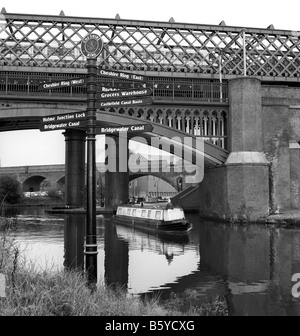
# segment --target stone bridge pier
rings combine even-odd
[[[114,209],[120,204],[127,202],[129,197],[129,180],[128,159],[129,155],[128,142],[127,138],[124,139],[121,135],[119,136],[106,136],[106,154],[107,152],[106,163],[108,168],[105,174],[105,207],[109,209]]]
[[[263,131],[261,81],[255,78],[241,77],[229,81],[229,128],[228,132],[229,138],[229,149],[230,153],[224,165],[219,166],[205,170],[204,177],[198,188],[199,210],[203,216],[228,220],[245,220],[254,221],[269,214],[269,162],[263,152]]]
[[[74,130],[67,130],[64,132],[65,140],[65,199],[66,204],[72,207],[77,207],[83,206],[85,198],[85,147],[86,135],[84,131]]]

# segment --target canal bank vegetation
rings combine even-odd
[[[13,204],[17,203],[22,197],[22,192],[20,184],[17,180],[17,179],[9,175],[2,175],[4,176],[0,176],[0,194],[1,206],[2,206],[6,203]]]
[[[39,192],[31,192],[23,193],[21,185],[19,181],[15,177],[8,175],[2,175],[0,178],[0,202],[1,210],[4,211],[6,206],[10,207],[17,206],[60,206],[65,204],[64,195],[60,192],[55,189],[49,187],[49,183],[46,181],[42,184],[42,189],[45,189],[47,191]]]
[[[97,290],[91,291],[83,274],[70,270],[66,270],[55,272],[50,269],[43,271],[38,271],[26,261],[13,237],[15,222],[10,219],[0,217],[0,274],[5,276],[5,297],[0,297],[0,316],[223,316],[228,314],[225,299],[220,297],[211,298],[204,304],[198,306],[197,301],[197,293],[187,292],[184,298],[180,298],[174,295],[167,301],[162,301],[159,297],[145,298],[135,297],[127,294],[125,290],[102,285],[97,286]]]
[[[44,207],[51,206],[65,206],[65,204],[64,195],[53,189],[48,190],[44,195],[38,195],[40,194],[34,195],[22,196],[19,200],[19,202],[15,205],[20,206],[46,206]]]

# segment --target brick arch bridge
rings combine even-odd
[[[65,185],[65,164],[58,164],[54,165],[33,165],[10,167],[0,167],[0,175],[8,175],[16,177],[21,184],[24,192],[32,191],[41,191],[41,183],[46,180],[49,182],[48,188],[53,188],[57,190],[64,191]],[[186,172],[178,173],[181,166],[179,163],[174,169],[174,165],[169,165],[169,163],[159,163],[155,166],[158,166],[160,171],[151,173],[149,165],[149,172],[145,173],[141,172],[129,172],[129,181],[132,181],[137,178],[144,176],[151,175],[157,177],[166,182],[176,189],[178,189],[178,184],[177,180],[179,175],[184,176]],[[102,164],[97,164],[98,174],[104,169]],[[168,172],[164,171],[169,167]]]

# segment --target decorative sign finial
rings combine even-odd
[[[103,48],[103,42],[100,36],[99,36],[95,34],[88,34],[82,41],[81,46],[81,50],[84,55],[89,59],[93,59],[98,57],[101,52]]]

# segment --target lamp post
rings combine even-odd
[[[155,183],[156,189],[156,194],[158,200],[158,177],[157,180]]]
[[[87,87],[87,197],[86,220],[85,262],[85,267],[89,285],[94,285],[97,281],[97,246],[96,223],[96,163],[95,159],[96,139],[96,94],[97,88],[96,84],[97,74],[97,68],[96,61],[98,56],[101,52],[103,47],[103,43],[100,37],[95,34],[89,34],[82,40],[81,47],[82,52],[87,58],[87,68],[88,72]]]

